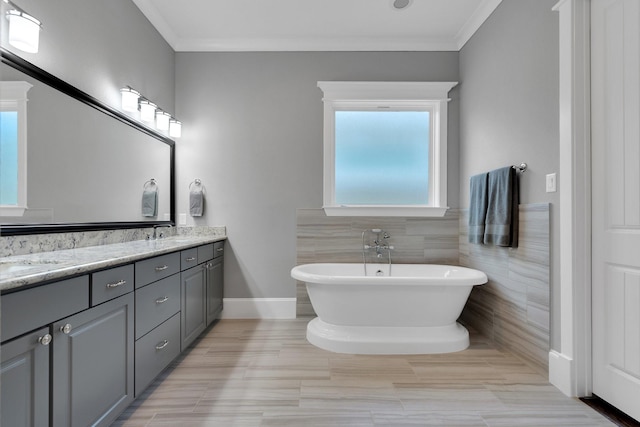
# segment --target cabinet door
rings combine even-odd
[[[184,351],[188,346],[206,327],[206,291],[205,272],[204,265],[199,265],[181,273],[181,351]]]
[[[130,293],[53,324],[52,373],[52,403],[53,427],[107,426],[134,400],[134,378],[133,374],[134,360],[134,294]],[[63,331],[67,324],[71,330]]]
[[[219,257],[207,265],[207,327],[215,320],[222,310],[223,298],[223,257]]]
[[[49,328],[44,328],[6,343],[2,344],[0,372],[0,392],[1,402],[0,425],[16,427],[45,427],[49,425],[49,351],[48,340],[38,341],[42,337],[48,336]]]

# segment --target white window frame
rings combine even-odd
[[[27,100],[27,93],[32,85],[24,81],[2,81],[0,84],[0,110],[5,111],[17,111],[18,119],[18,127],[17,131],[18,145],[18,188],[17,195],[18,197],[16,205],[0,205],[0,216],[23,216],[27,208]]]
[[[448,209],[447,202],[447,113],[448,93],[458,82],[365,82],[319,81],[317,86],[323,91],[324,113],[324,124],[323,133],[324,151],[323,208],[327,216],[394,216],[417,217],[443,217]],[[380,110],[395,111],[430,111],[429,200],[426,205],[338,205],[335,200],[335,111],[378,111]]]

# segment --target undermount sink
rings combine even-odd
[[[56,260],[0,260],[0,274],[14,274],[31,269],[40,268],[47,266],[54,265],[60,262]]]

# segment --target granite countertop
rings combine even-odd
[[[11,256],[0,258],[0,292],[14,291],[40,282],[64,278],[139,260],[150,257],[218,241],[225,240],[226,236],[203,235],[191,236],[180,235],[154,240],[137,240],[128,242],[61,250],[23,255]]]

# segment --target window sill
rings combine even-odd
[[[11,206],[3,205],[5,206],[0,206],[0,217],[23,217],[26,210],[26,207],[16,206]]]
[[[400,217],[443,217],[449,208],[445,207],[415,206],[368,206],[345,205],[341,206],[323,206],[326,216],[349,216]]]

